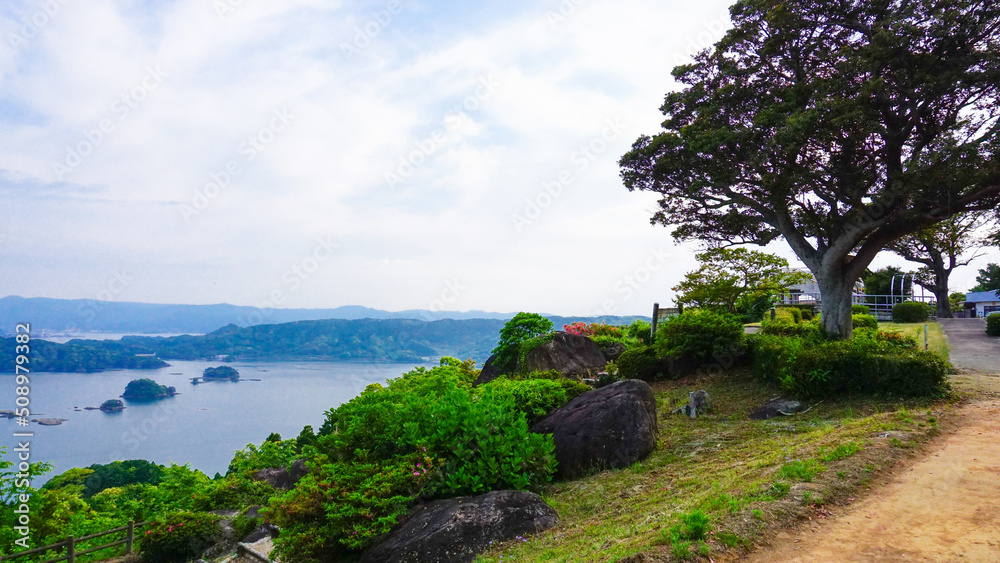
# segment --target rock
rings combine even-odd
[[[31,422],[34,422],[44,426],[56,426],[60,425],[64,422],[68,422],[68,419],[54,418],[40,418],[38,419],[32,419]]]
[[[254,543],[267,537],[274,538],[278,537],[279,533],[279,529],[275,525],[268,523],[264,523],[244,538],[240,543]]]
[[[524,371],[538,371],[557,370],[566,376],[594,375],[604,370],[607,362],[599,346],[589,337],[560,332],[553,334],[551,340],[530,351],[525,358]]]
[[[493,542],[500,542],[552,528],[559,522],[556,512],[534,493],[515,491],[496,491],[479,496],[439,500],[417,507],[380,542],[363,554],[360,563],[403,563],[470,562]]]
[[[103,402],[99,409],[105,412],[118,412],[122,411],[125,407],[124,403],[119,399],[110,399]]]
[[[772,418],[781,415],[790,415],[804,411],[804,405],[798,401],[776,398],[768,401],[749,415],[749,418],[753,420],[763,420]]]
[[[625,380],[582,394],[538,422],[531,429],[532,433],[553,434],[559,477],[570,479],[583,475],[595,469],[627,467],[651,453],[656,445],[657,434],[656,403],[652,388],[641,380]]]
[[[279,468],[269,468],[260,470],[253,474],[253,478],[262,481],[266,482],[277,489],[288,490],[292,488],[299,480],[309,472],[305,465],[305,460],[297,460],[288,466]]]
[[[614,342],[601,349],[606,361],[616,361],[626,350],[625,345],[619,342]]]
[[[496,355],[491,355],[484,364],[479,376],[473,385],[475,386],[487,383],[494,380],[501,375],[495,367]]]
[[[689,393],[689,399],[687,403],[674,410],[671,414],[683,414],[690,417],[693,406],[695,411],[695,416],[705,414],[710,408],[710,402],[708,393],[702,390]]]

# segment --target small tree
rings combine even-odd
[[[913,279],[935,295],[937,304],[937,317],[942,318],[952,318],[953,314],[949,296],[949,278],[955,268],[969,264],[982,254],[978,251],[987,244],[987,240],[980,235],[980,230],[985,226],[986,218],[984,213],[978,212],[955,217],[930,228],[902,238],[889,245],[889,249],[906,259],[924,265]]]
[[[678,293],[678,301],[684,305],[721,310],[731,313],[744,314],[758,301],[767,300],[776,293],[787,292],[791,286],[809,281],[813,278],[805,272],[790,270],[787,259],[762,252],[740,248],[719,248],[709,250],[696,256],[701,265],[697,270],[688,273],[680,283],[672,289]]]
[[[553,328],[553,323],[539,314],[520,312],[504,324],[500,332],[499,342],[492,352],[496,355],[495,364],[501,372],[508,369],[512,369],[517,360],[520,346],[523,342],[550,332]]]

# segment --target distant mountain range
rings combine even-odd
[[[71,300],[9,296],[0,299],[0,334],[11,334],[15,325],[21,322],[30,322],[34,332],[60,333],[71,332],[98,332],[132,334],[205,334],[231,324],[241,327],[302,321],[334,319],[410,319],[430,322],[438,320],[492,319],[507,320],[515,314],[478,311],[459,312],[449,311],[412,310],[393,312],[358,306],[346,306],[329,309],[265,309],[225,304],[205,305],[156,304],[86,300]],[[637,317],[587,317],[594,322],[626,323]],[[558,328],[562,323],[585,319],[581,317],[559,317],[546,315],[553,319]]]

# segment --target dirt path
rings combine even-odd
[[[942,436],[936,438],[924,457],[893,477],[889,484],[827,519],[775,538],[774,547],[761,550],[747,559],[750,563],[891,562],[900,561],[933,563],[954,562],[1000,562],[1000,374],[1000,340],[986,338],[982,319],[955,319],[941,322],[952,346],[951,361],[965,373],[959,377],[962,384],[981,392],[981,399],[957,409]]]

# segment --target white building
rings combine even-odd
[[[994,312],[1000,312],[1000,292],[995,290],[991,291],[968,293],[966,297],[966,303],[975,303],[976,317],[984,317]]]

